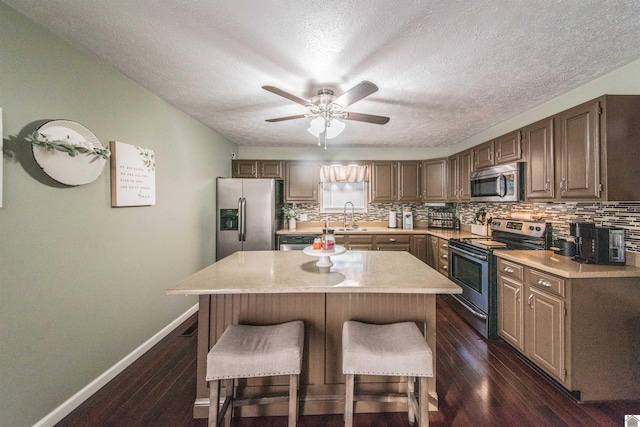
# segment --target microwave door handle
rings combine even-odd
[[[497,193],[500,198],[505,197],[507,193],[507,180],[504,174],[500,174],[497,181]]]

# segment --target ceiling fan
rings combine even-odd
[[[309,113],[265,120],[270,123],[303,118],[314,118],[308,131],[319,137],[319,146],[324,142],[326,150],[326,139],[330,139],[338,135],[344,128],[344,124],[337,119],[351,120],[383,125],[390,121],[389,117],[343,111],[348,107],[358,101],[376,92],[379,88],[373,83],[365,80],[350,89],[337,98],[331,89],[319,89],[317,95],[308,100],[303,99],[273,86],[262,86],[263,89],[302,105],[308,108]]]

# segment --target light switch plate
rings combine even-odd
[[[308,218],[307,214],[300,214],[299,219],[300,217],[300,221],[307,221],[308,219]]]

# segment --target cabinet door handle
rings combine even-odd
[[[443,245],[442,243],[442,248],[446,248],[444,249],[448,248],[448,244],[444,243]]]
[[[520,294],[520,289],[516,289],[515,296],[516,302],[520,303],[520,299],[519,292]]]
[[[264,174],[264,165],[262,165],[261,168],[261,176],[264,176],[265,172]]]
[[[534,308],[531,303],[531,301],[534,295],[532,294],[531,294],[528,299],[528,302],[527,303],[529,307],[533,309]]]
[[[447,265],[443,265],[442,268],[444,270],[448,270],[448,266]]]
[[[562,192],[566,192],[566,179],[564,178],[562,178],[560,182],[560,189]]]
[[[389,241],[391,242],[395,242],[398,240],[394,238],[390,238]]]
[[[499,160],[501,159],[501,151],[499,148],[496,153],[496,157],[498,161]]]
[[[537,282],[537,284],[547,287],[551,287],[551,285],[548,281],[541,279],[540,278]]]
[[[547,192],[549,192],[550,185],[550,181],[548,178],[545,183],[544,191]]]
[[[440,258],[444,259],[448,259],[448,255],[446,254],[444,254],[440,256],[442,257]]]
[[[508,267],[504,267],[503,270],[505,272],[510,273],[514,273],[514,270],[512,268]]]

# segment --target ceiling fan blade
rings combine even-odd
[[[290,100],[306,107],[311,104],[310,102],[273,86],[262,86],[263,89],[280,96]]]
[[[376,124],[383,125],[389,122],[390,118],[387,117],[360,113],[344,112],[348,115],[343,119],[349,120],[358,121]]]
[[[299,114],[301,115],[297,115],[270,119],[265,120],[268,122],[277,122],[295,119],[305,118],[307,116],[303,114]]]
[[[374,83],[365,80],[361,82],[349,90],[333,101],[334,104],[337,104],[343,108],[343,109],[360,100],[376,92],[378,88]]]

